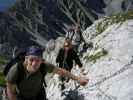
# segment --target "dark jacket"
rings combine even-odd
[[[70,68],[65,68],[65,65],[64,67],[65,69],[71,71],[71,70],[73,66],[73,61],[76,61],[74,62],[80,66],[78,67],[82,67],[82,64],[76,52],[71,48],[70,50],[69,48],[68,54],[66,60],[66,62],[69,67]],[[64,53],[65,51],[62,47],[59,51],[59,52],[56,59],[56,63],[59,63],[59,67],[61,67],[62,68],[64,64],[63,65],[64,59]]]

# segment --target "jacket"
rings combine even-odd
[[[73,61],[76,61],[74,62],[80,66],[78,67],[82,67],[82,64],[77,54],[72,48],[70,49],[69,50],[66,58],[66,62],[69,67],[70,68],[66,68],[64,65],[63,67],[64,63],[63,65],[64,59],[64,55],[65,51],[62,47],[59,51],[59,52],[56,59],[56,63],[59,63],[59,67],[61,68],[65,68],[67,70],[71,71],[71,70],[73,66]]]

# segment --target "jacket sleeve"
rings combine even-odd
[[[73,54],[75,62],[75,63],[79,65],[79,67],[82,67],[82,64],[79,58],[79,57],[75,51],[73,49]]]

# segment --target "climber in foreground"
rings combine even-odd
[[[12,66],[7,74],[6,81],[7,81],[6,85],[7,85],[6,91],[8,99],[11,100],[47,100],[46,97],[44,86],[44,76],[48,73],[49,73],[53,72],[58,74],[64,77],[68,77],[69,78],[77,81],[80,85],[84,86],[88,83],[88,79],[76,76],[72,74],[68,71],[64,70],[66,69],[59,68],[49,63],[42,59],[42,56],[43,50],[36,46],[31,46],[33,47],[29,47],[26,52],[25,58],[23,62],[21,61],[18,62]]]

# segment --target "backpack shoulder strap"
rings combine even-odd
[[[23,80],[25,72],[24,69],[23,62],[18,62],[17,68],[18,72],[17,84],[19,87],[20,82]]]
[[[43,83],[45,87],[47,87],[46,80],[45,82],[45,77],[47,72],[44,70],[45,64],[43,62],[40,66],[40,71],[42,75],[43,79],[42,78],[42,83]]]

